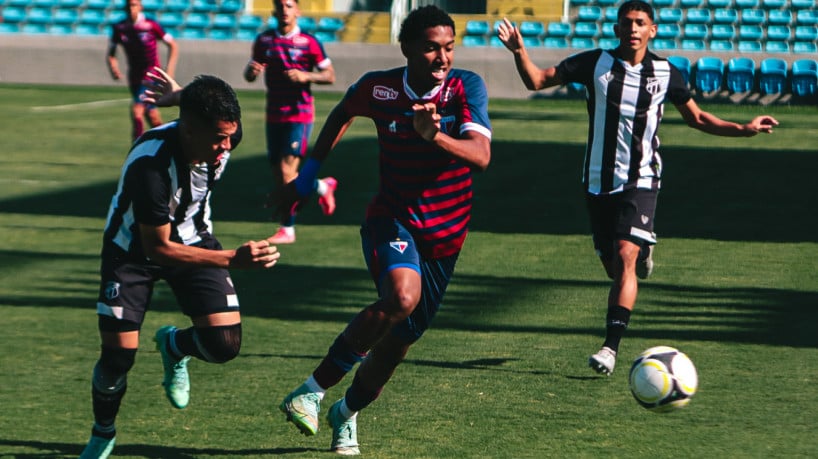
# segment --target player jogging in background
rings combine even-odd
[[[620,41],[618,48],[608,50],[596,49],[568,57],[556,66],[544,69],[537,67],[528,56],[520,31],[507,20],[499,26],[498,37],[513,54],[518,72],[528,90],[537,90],[569,83],[581,83],[586,87],[589,119],[589,137],[582,174],[595,249],[609,278],[613,280],[607,300],[606,337],[600,350],[589,357],[589,364],[596,372],[609,375],[613,372],[618,348],[637,298],[638,280],[647,278],[653,270],[654,218],[662,169],[657,132],[663,113],[664,102],[669,101],[677,108],[689,126],[712,135],[735,137],[751,137],[761,132],[770,133],[779,122],[769,116],[759,116],[744,125],[726,121],[700,109],[692,97],[679,71],[666,60],[650,52],[647,46],[656,33],[653,8],[642,0],[628,0],[620,6],[615,31]]]
[[[116,54],[117,47],[121,45],[125,52],[128,63],[128,86],[132,96],[131,114],[132,128],[132,139],[136,140],[144,131],[144,120],[146,117],[151,128],[162,124],[161,114],[156,106],[142,101],[141,97],[146,89],[144,83],[148,71],[155,67],[161,67],[158,42],[164,42],[168,49],[168,60],[165,69],[170,76],[174,76],[178,55],[178,46],[172,36],[164,31],[158,23],[144,16],[141,0],[126,0],[124,8],[127,17],[113,25],[107,55],[107,64],[113,80],[120,80],[122,76]]]
[[[134,364],[145,314],[149,308],[155,283],[164,279],[173,291],[183,313],[191,318],[192,326],[181,330],[169,324],[158,329],[154,337],[164,367],[164,392],[173,407],[180,409],[187,407],[190,396],[190,385],[187,364],[191,357],[210,363],[225,363],[236,357],[241,349],[242,329],[238,298],[228,269],[261,269],[273,267],[280,255],[268,240],[248,241],[236,249],[225,250],[212,233],[210,198],[214,185],[224,172],[231,150],[237,146],[241,136],[239,104],[234,91],[226,82],[211,76],[199,76],[180,92],[180,119],[147,132],[136,141],[125,160],[117,189],[110,206],[102,243],[99,294],[96,305],[101,346],[100,356],[93,370],[91,389],[94,422],[90,439],[80,459],[103,459],[109,456],[116,442],[115,421],[128,385],[127,375]],[[168,77],[165,82],[173,88],[176,82]]]
[[[362,309],[336,338],[313,374],[282,401],[279,407],[306,436],[318,432],[320,403],[327,390],[338,384],[357,363],[361,362],[345,395],[328,409],[327,420],[332,433],[331,450],[344,455],[358,454],[357,413],[376,400],[409,349],[427,329],[440,306],[467,233],[472,203],[472,170],[484,171],[489,164],[491,131],[487,112],[488,98],[483,80],[472,72],[452,68],[456,28],[450,16],[433,5],[411,11],[400,28],[399,39],[407,66],[367,73],[348,89],[340,103],[331,111],[319,135],[311,155],[296,178],[282,193],[284,210],[310,194],[318,169],[355,117],[371,118],[376,129],[379,145],[379,181],[377,193],[368,206],[360,234],[364,257],[378,293],[375,301]]]
[[[252,56],[244,71],[244,77],[249,82],[254,81],[263,72],[267,90],[266,111],[266,132],[268,160],[278,188],[294,179],[297,175],[301,159],[305,156],[314,120],[314,108],[311,84],[332,84],[335,80],[334,69],[322,46],[314,36],[301,31],[297,23],[300,12],[297,0],[274,0],[273,16],[277,21],[277,29],[267,30],[256,37],[252,50]],[[332,177],[316,180],[314,185],[319,198],[319,204],[324,214],[332,215],[336,209],[334,193],[338,182]],[[295,243],[295,208],[281,216],[280,227],[271,241],[276,244]]]

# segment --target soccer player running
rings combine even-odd
[[[440,306],[466,235],[472,204],[472,170],[483,171],[489,165],[491,132],[487,111],[487,91],[481,78],[472,72],[452,68],[456,29],[450,16],[433,5],[412,10],[400,26],[399,41],[407,66],[364,74],[350,89],[329,115],[317,139],[312,152],[297,178],[283,189],[282,202],[284,210],[309,195],[318,169],[356,116],[372,118],[378,135],[380,178],[377,193],[368,206],[360,234],[365,261],[377,289],[377,299],[359,312],[336,338],[322,361],[304,383],[283,399],[280,408],[305,435],[316,435],[321,401],[326,391],[340,382],[357,363],[361,363],[344,397],[333,404],[327,414],[332,433],[331,449],[345,455],[358,454],[356,414],[375,401],[412,344],[425,332]]]
[[[302,32],[297,23],[300,12],[297,0],[274,0],[273,16],[278,20],[277,29],[267,30],[257,36],[252,48],[252,56],[244,71],[244,78],[251,83],[263,72],[267,90],[266,117],[267,156],[278,188],[291,181],[297,176],[301,159],[305,156],[314,120],[314,107],[311,84],[332,84],[335,80],[334,69],[320,42],[312,35]],[[338,182],[332,177],[316,180],[313,185],[319,197],[319,204],[324,214],[332,215],[336,207],[334,193]],[[271,240],[275,244],[295,243],[295,208],[281,215],[280,227]]]
[[[127,387],[127,375],[134,363],[139,341],[139,334],[156,282],[163,278],[168,282],[183,312],[191,318],[192,326],[183,330],[164,325],[154,335],[164,368],[163,386],[167,397],[175,408],[182,409],[188,405],[190,388],[187,366],[190,356],[212,363],[225,363],[237,356],[241,346],[242,332],[238,298],[227,268],[271,268],[281,256],[268,240],[248,241],[236,249],[224,250],[212,233],[210,199],[212,188],[224,171],[230,154],[240,141],[240,107],[234,91],[227,83],[213,76],[199,76],[180,92],[180,119],[147,132],[136,141],[127,157],[109,210],[103,238],[100,288],[96,306],[101,343],[101,354],[93,370],[91,389],[94,420],[90,440],[80,458],[107,458],[114,446],[116,435],[115,420]]]
[[[132,131],[132,139],[136,140],[144,131],[144,120],[146,116],[150,126],[155,127],[162,124],[161,114],[157,107],[142,100],[146,87],[144,83],[148,70],[161,65],[159,51],[157,43],[162,41],[168,49],[168,57],[166,70],[170,77],[174,75],[178,57],[178,46],[172,36],[164,31],[158,23],[145,17],[141,0],[126,0],[124,8],[127,17],[113,25],[108,48],[107,63],[111,75],[114,80],[120,80],[122,76],[116,54],[117,48],[120,44],[125,52],[128,63],[128,84],[132,97],[131,111]]]
[[[655,243],[654,218],[662,166],[657,149],[659,144],[657,133],[666,99],[675,106],[689,126],[712,135],[735,137],[750,137],[762,132],[770,134],[778,122],[770,116],[759,116],[744,125],[726,121],[700,109],[693,99],[679,71],[664,59],[648,51],[648,41],[657,34],[653,8],[642,0],[628,0],[620,6],[614,31],[621,42],[617,48],[609,50],[596,49],[568,57],[556,66],[542,69],[533,63],[527,53],[519,30],[506,19],[498,28],[498,37],[513,54],[518,72],[527,88],[536,90],[574,82],[583,84],[587,90],[589,122],[589,135],[583,171],[583,180],[595,249],[609,278],[613,281],[608,296],[605,340],[600,350],[589,357],[589,365],[598,373],[609,375],[613,372],[620,342],[629,321],[637,297],[638,279],[647,279],[653,268],[652,251]]]

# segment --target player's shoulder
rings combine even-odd
[[[448,77],[452,79],[458,79],[464,82],[470,82],[468,83],[477,82],[483,82],[483,78],[478,74],[472,71],[464,69],[458,68],[453,68],[449,73]]]

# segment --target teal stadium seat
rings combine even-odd
[[[340,18],[334,17],[323,17],[318,20],[317,27],[318,31],[331,33],[334,35],[342,31],[345,27],[344,21]]]
[[[761,6],[766,9],[771,10],[781,9],[787,6],[789,0],[761,0]]]
[[[238,25],[236,20],[235,15],[231,14],[222,13],[218,13],[213,16],[212,25],[213,29],[225,30],[229,30],[231,31],[237,28]]]
[[[186,11],[191,8],[190,0],[165,0],[165,6],[164,10],[174,12],[182,12]]]
[[[571,48],[580,49],[590,49],[596,47],[596,43],[593,38],[585,37],[572,37],[569,43]]]
[[[79,24],[95,26],[99,27],[104,24],[106,20],[104,11],[99,9],[86,9],[81,12],[79,18]]]
[[[106,12],[106,25],[114,24],[126,18],[126,13],[121,9],[113,9]]]
[[[758,8],[760,5],[760,0],[735,0],[735,4],[736,8],[743,9],[747,9]]]
[[[742,24],[739,28],[738,32],[738,36],[740,40],[748,40],[757,41],[762,39],[764,35],[764,32],[761,26],[752,24],[748,25]]]
[[[674,7],[678,6],[678,0],[653,0],[652,4],[654,8],[661,8]]]
[[[16,24],[20,23],[24,21],[26,17],[26,12],[24,8],[10,6],[6,6],[2,11],[2,15],[3,23],[8,24]]]
[[[539,21],[524,21],[520,23],[520,32],[523,37],[533,37],[537,38],[542,37],[545,33],[545,27],[543,23]]]
[[[572,30],[572,26],[568,23],[556,22],[549,22],[546,28],[546,36],[548,37],[567,38],[571,34]]]
[[[101,10],[105,10],[112,6],[110,0],[87,0],[84,4],[85,8],[88,9]]]
[[[564,49],[569,47],[568,43],[567,38],[563,37],[556,37],[548,36],[543,39],[543,46],[547,48],[560,49]]]
[[[656,38],[663,39],[677,39],[681,37],[681,29],[679,25],[675,23],[661,23],[657,25],[657,29]]]
[[[763,51],[763,47],[761,42],[757,40],[740,40],[737,44],[737,48],[740,53],[759,53]]]
[[[577,17],[578,21],[598,21],[602,19],[602,9],[597,6],[583,6],[578,8],[577,13]]]
[[[711,32],[711,40],[726,40],[731,41],[735,38],[736,34],[734,26],[729,24],[713,24]]]
[[[74,26],[74,34],[81,36],[97,36],[102,34],[101,28],[97,25],[91,24],[83,24],[81,23]]]
[[[199,29],[203,31],[208,28],[211,24],[211,20],[209,14],[203,13],[192,12],[187,14],[186,18],[184,23],[185,29]]]
[[[764,48],[765,52],[770,53],[790,53],[790,47],[789,43],[785,41],[781,41],[767,40],[764,44]]]
[[[678,8],[661,8],[658,13],[659,23],[674,23],[678,24],[682,23],[684,17],[684,13],[682,9]]]
[[[708,37],[709,31],[707,24],[685,24],[683,31],[683,37],[686,39],[698,39],[703,40]]]
[[[759,85],[761,93],[765,95],[772,94],[779,94],[783,93],[787,79],[787,62],[779,58],[767,58],[761,61],[759,68]]]
[[[12,23],[0,22],[0,35],[9,34],[16,34],[20,32],[20,26],[16,23]]]
[[[315,38],[322,44],[333,43],[338,42],[338,35],[334,32],[321,30],[317,30],[314,34]]]
[[[818,53],[818,45],[813,42],[808,42],[794,41],[792,48],[793,53],[804,54],[813,54]]]
[[[695,79],[695,88],[702,93],[709,93],[720,90],[722,86],[722,82],[724,75],[724,64],[722,60],[718,58],[709,56],[705,56],[698,59],[696,66]]]
[[[681,49],[688,51],[703,51],[707,49],[705,41],[701,39],[681,39]]]
[[[191,7],[193,12],[202,13],[214,13],[217,9],[217,5],[215,0],[193,0]]]
[[[304,32],[309,33],[314,33],[317,29],[317,23],[315,19],[311,17],[307,16],[300,16],[297,21],[299,28]]]
[[[797,10],[808,9],[812,9],[816,7],[816,0],[791,0],[790,3],[792,9]]]
[[[58,5],[58,0],[30,0],[30,6],[37,8],[45,8],[50,10]]]
[[[767,20],[768,24],[775,25],[784,25],[788,26],[792,24],[794,19],[792,11],[788,9],[782,10],[772,10],[768,12],[768,16]]]
[[[480,36],[485,36],[489,35],[490,31],[490,26],[488,21],[480,20],[468,20],[465,25],[465,35]]]
[[[240,12],[244,9],[244,5],[243,1],[239,0],[222,0],[218,5],[217,12],[224,14],[236,14]]]
[[[69,24],[53,24],[53,23],[47,27],[47,32],[51,35],[69,35],[73,34],[73,27]]]
[[[676,50],[678,47],[678,42],[674,39],[669,39],[657,38],[653,40],[652,48],[656,50]]]
[[[240,30],[247,30],[251,31],[256,35],[264,25],[264,21],[261,17],[254,15],[248,14],[244,14],[239,17],[238,24]]]
[[[616,23],[618,20],[618,7],[608,7],[604,9],[603,16],[604,21],[612,22]]]
[[[708,24],[712,22],[712,14],[710,10],[705,8],[695,8],[693,9],[688,9],[685,17],[688,24]]]
[[[760,25],[766,23],[766,11],[759,9],[742,9],[740,13],[740,17],[742,25]]]
[[[616,38],[615,31],[615,23],[611,22],[603,22],[601,26],[601,36],[605,38]]]
[[[142,0],[143,11],[148,14],[153,14],[163,9],[165,5],[163,0]]]
[[[48,34],[47,26],[45,24],[33,23],[28,23],[23,25],[20,31],[24,34],[35,35],[41,35]]]
[[[157,18],[157,22],[165,29],[175,29],[184,24],[184,18],[182,13],[174,11],[163,11],[165,12],[160,12]]]
[[[269,16],[267,20],[267,28],[272,29],[277,29],[278,21],[276,17],[272,16]]]
[[[51,10],[48,8],[35,7],[28,10],[26,16],[26,20],[27,24],[34,24],[41,25],[50,24],[52,21],[52,17]]]
[[[813,97],[818,95],[818,63],[812,59],[801,59],[793,62],[792,65],[791,90],[794,95],[800,97]]]
[[[254,41],[258,34],[258,32],[253,30],[247,29],[240,29],[236,33],[236,39],[242,41]]]
[[[796,41],[805,41],[809,42],[818,40],[818,27],[813,25],[807,26],[803,25],[795,26],[795,31],[794,36]]]
[[[729,24],[733,25],[739,23],[739,15],[737,10],[733,9],[727,9],[721,8],[715,10],[713,16],[713,22],[717,24]]]
[[[463,40],[462,38],[462,43],[464,47],[481,47],[488,46],[488,38],[484,35],[464,35]]]
[[[213,28],[206,32],[206,38],[214,40],[230,40],[234,39],[233,29],[219,28]]]
[[[598,47],[604,49],[613,49],[619,46],[620,41],[618,38],[604,37],[599,39],[598,43]]]
[[[84,0],[58,0],[57,7],[62,8],[76,8],[80,7],[83,3]]]
[[[188,27],[186,27],[181,30],[180,38],[184,39],[195,40],[200,40],[206,38],[206,34],[204,29]]]
[[[744,57],[735,57],[728,61],[726,80],[727,89],[732,93],[744,93],[752,91],[754,87],[755,77],[755,63],[752,59]]]
[[[53,14],[52,19],[52,23],[58,25],[72,25],[76,23],[79,18],[79,13],[74,9],[70,9],[67,8],[63,9],[57,9]]]
[[[688,86],[690,81],[691,65],[690,61],[686,56],[671,55],[666,59],[677,69],[678,69]]]
[[[574,26],[574,37],[585,38],[595,38],[601,35],[601,30],[599,24],[595,22],[577,22]]]
[[[501,48],[505,46],[501,41],[496,35],[494,35],[489,37],[489,45],[490,47]]]
[[[712,9],[724,9],[733,7],[733,0],[708,0],[707,3],[708,7]]]
[[[535,36],[525,36],[524,35],[523,40],[524,45],[528,48],[537,48],[541,46],[542,44],[539,38]],[[492,37],[495,38],[497,37]]]
[[[704,8],[705,6],[705,0],[680,0],[679,5],[680,7],[685,9],[696,8]]]
[[[733,42],[734,41],[722,39],[711,39],[709,43],[709,48],[711,51],[722,52],[731,52],[735,49]]]
[[[818,24],[818,12],[813,9],[804,9],[802,10],[798,10],[796,14],[796,23],[799,25],[814,25]]]
[[[792,35],[792,31],[789,26],[781,25],[770,25],[767,29],[767,39],[777,41],[789,41]]]

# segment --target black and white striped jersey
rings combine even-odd
[[[666,99],[675,105],[686,104],[691,96],[680,72],[667,61],[649,52],[640,64],[633,66],[617,57],[614,50],[597,49],[568,57],[557,66],[557,75],[563,83],[582,83],[586,88],[589,119],[589,130],[583,172],[583,182],[588,193],[595,194],[610,194],[633,188],[659,189],[662,164],[658,151],[659,143],[658,130],[663,114],[663,105]]]
[[[122,168],[116,192],[110,204],[104,235],[104,251],[125,251],[133,261],[146,261],[139,235],[139,224],[158,226],[171,223],[171,241],[193,246],[202,240],[202,235],[212,233],[210,195],[215,181],[219,179],[225,168],[229,157],[227,152],[217,164],[189,164],[182,155],[180,142],[178,120],[146,132],[135,142]]]

